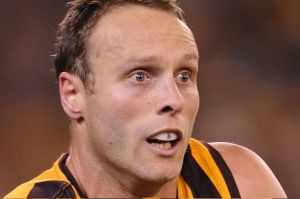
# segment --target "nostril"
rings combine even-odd
[[[174,109],[169,106],[167,106],[163,108],[162,111],[163,113],[172,112],[173,110]]]

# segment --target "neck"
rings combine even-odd
[[[176,179],[173,180],[166,183],[148,182],[146,181],[133,179],[128,176],[117,176],[111,175],[103,165],[99,165],[94,161],[88,158],[89,156],[83,152],[80,153],[77,149],[78,149],[78,145],[76,145],[76,148],[71,146],[70,151],[70,155],[66,162],[67,166],[74,177],[82,192],[90,198],[104,198],[102,197],[111,198],[123,198],[127,197],[131,198],[142,197],[149,197],[172,198],[176,198]]]

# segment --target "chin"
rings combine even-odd
[[[175,179],[180,174],[181,170],[181,166],[175,166],[169,165],[163,164],[165,165],[158,165],[151,169],[147,169],[147,171],[143,171],[144,175],[141,176],[142,179],[149,182],[155,182],[160,184],[164,184]]]

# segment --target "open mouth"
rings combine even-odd
[[[175,132],[162,132],[158,134],[147,139],[147,142],[155,147],[159,148],[160,149],[166,150],[170,149],[176,145],[179,142],[180,138],[179,133]]]

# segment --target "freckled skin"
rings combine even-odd
[[[199,98],[197,86],[198,54],[197,47],[192,34],[188,27],[175,16],[166,12],[134,5],[128,5],[113,10],[104,16],[96,25],[87,43],[88,48],[87,59],[89,64],[92,68],[94,80],[94,94],[85,96],[86,105],[83,109],[84,124],[86,129],[87,151],[91,152],[90,156],[96,157],[96,162],[112,176],[119,179],[121,184],[123,180],[133,184],[141,181],[154,183],[162,185],[174,180],[179,174],[182,166],[183,158],[193,127],[199,104]],[[184,132],[176,155],[166,158],[160,156],[149,149],[146,137],[164,128],[177,128]],[[146,81],[137,83],[135,73],[141,67],[151,67],[151,71],[146,70]],[[181,81],[181,73],[188,68],[190,78],[187,83]],[[156,57],[149,61],[138,61],[130,62],[133,56],[137,59],[145,57]],[[161,111],[167,106],[172,108],[166,112]]]

